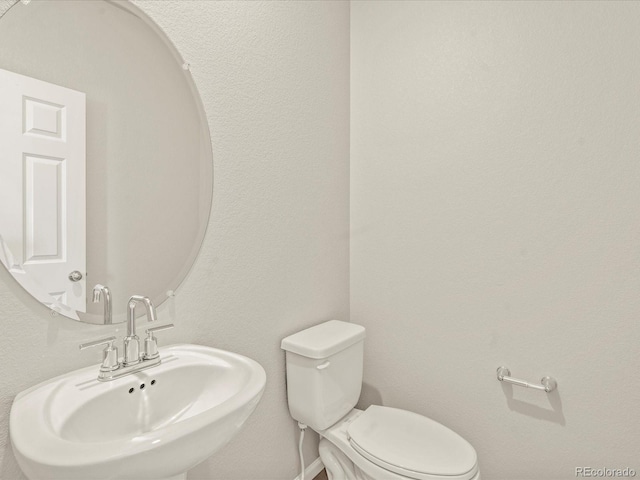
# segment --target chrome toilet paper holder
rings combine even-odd
[[[511,371],[506,367],[502,366],[497,368],[497,378],[499,381],[509,383],[515,385],[542,391],[549,393],[557,389],[557,382],[553,377],[545,376],[541,379],[541,384],[534,384],[517,378],[511,377]]]

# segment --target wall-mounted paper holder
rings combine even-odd
[[[542,377],[540,385],[530,383],[510,376],[512,372],[506,367],[502,366],[497,368],[497,379],[500,381],[524,387],[543,391],[549,393],[557,389],[557,381],[553,378],[548,376]]]

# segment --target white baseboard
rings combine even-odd
[[[324,466],[319,456],[318,458],[305,468],[305,480],[312,480],[316,476],[323,470]],[[300,480],[302,476],[299,475],[294,478],[294,480]]]

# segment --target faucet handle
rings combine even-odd
[[[174,327],[174,324],[168,324],[160,326],[154,327],[153,327],[146,329],[146,333],[147,333],[149,337],[153,337],[153,333],[157,332],[170,329]]]
[[[107,345],[107,348],[113,348],[113,343],[116,339],[115,335],[110,337],[85,343],[79,345],[79,349],[82,350],[92,347],[103,345]]]
[[[154,335],[154,333],[165,330],[173,328],[175,324],[169,324],[161,326],[146,329],[147,337],[145,340],[145,352],[144,356],[145,360],[149,360],[157,358],[159,355],[157,347],[157,339]]]
[[[106,338],[85,343],[79,345],[79,349],[82,350],[92,347],[105,345],[103,352],[103,360],[100,369],[101,372],[110,372],[119,368],[118,354],[116,346],[114,347],[115,336],[111,336]]]

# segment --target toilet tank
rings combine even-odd
[[[366,330],[362,326],[336,320],[331,320],[291,335],[282,340],[281,347],[286,353],[287,394],[290,413],[294,419],[309,426],[317,431],[324,430],[335,423],[355,407],[361,392],[363,368],[363,344]]]

